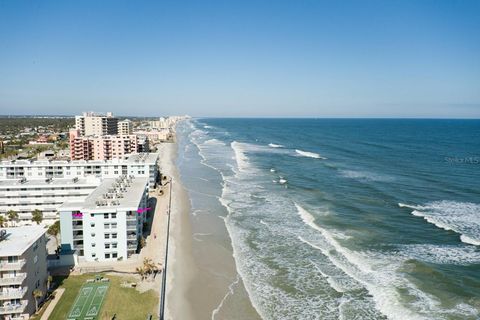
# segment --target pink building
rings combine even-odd
[[[138,152],[139,150],[139,145],[137,135],[114,135],[92,136],[85,137],[80,135],[79,129],[71,129],[69,133],[70,151],[70,156],[71,160],[107,160],[117,158],[122,158],[126,155]]]

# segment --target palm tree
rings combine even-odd
[[[56,246],[57,248],[58,246],[58,235],[60,232],[60,221],[57,221],[49,227],[47,231],[47,233],[55,238]]]
[[[18,221],[19,216],[17,212],[13,210],[9,210],[7,213],[7,216],[11,223],[12,222],[14,226],[15,224],[15,222]]]
[[[35,289],[32,293],[35,300],[36,312],[37,314],[38,310],[38,299],[43,297],[43,292],[41,290],[37,289]]]
[[[138,267],[137,266],[136,271],[141,277],[142,282],[145,278],[146,270],[142,267]]]
[[[47,290],[49,290],[51,285],[53,281],[53,278],[50,274],[47,278]]]
[[[43,212],[38,209],[35,209],[32,213],[32,221],[36,222],[38,226],[43,220]]]

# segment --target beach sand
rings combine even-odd
[[[261,319],[251,303],[242,281],[237,272],[232,253],[231,243],[223,220],[218,217],[206,217],[202,220],[192,218],[188,194],[182,184],[176,163],[177,153],[177,143],[166,143],[159,146],[160,158],[160,169],[163,174],[170,176],[173,180],[169,254],[167,277],[166,319],[186,320],[195,319]],[[206,229],[211,236],[208,241],[198,241],[199,231],[205,232]]]

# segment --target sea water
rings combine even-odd
[[[194,119],[181,123],[177,128],[179,143],[179,164],[182,180],[190,196],[192,211],[193,236],[201,251],[216,246],[231,251],[235,259],[235,277],[230,276],[231,283],[224,297],[212,312],[212,319],[221,314],[220,319],[248,319],[255,316],[243,312],[244,301],[234,293],[238,285],[262,319],[480,319],[480,120],[447,120],[249,119]],[[212,227],[212,221],[226,229],[224,237]],[[207,271],[215,274],[218,261]],[[211,246],[200,247],[207,241]]]

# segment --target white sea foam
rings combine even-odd
[[[274,148],[283,148],[284,146],[279,144],[269,143],[268,146]]]
[[[209,139],[204,142],[204,144],[217,145],[225,145],[225,143],[217,139]]]
[[[444,245],[422,244],[412,244],[408,245],[398,245],[398,251],[394,254],[405,259],[414,259],[425,262],[437,264],[446,264],[461,265],[480,264],[480,252],[474,246],[458,245]]]
[[[341,245],[330,232],[316,224],[314,216],[296,203],[298,213],[304,222],[313,229],[319,232],[326,241],[328,247],[316,246],[323,254],[327,255],[332,262],[345,273],[360,283],[370,292],[377,308],[390,319],[428,319],[430,314],[439,308],[439,301],[435,298],[423,292],[396,271],[404,260],[397,257],[387,257],[384,255],[374,254],[366,252],[355,252]],[[399,299],[397,288],[402,288],[417,300],[419,303],[415,305],[417,310],[414,310],[404,305]]]
[[[393,177],[389,177],[391,176],[377,174],[365,171],[345,170],[341,170],[339,171],[341,175],[341,176],[352,179],[370,181],[389,182],[394,180]]]
[[[324,160],[328,158],[326,158],[321,156],[320,154],[312,152],[304,151],[297,149],[294,151],[299,155],[305,157],[313,158],[318,159],[322,159]]]
[[[465,243],[473,245],[480,245],[480,204],[462,202],[448,201],[435,201],[422,206],[407,205],[402,203],[397,204],[400,206],[414,209],[411,214],[415,216],[421,217],[428,222],[442,229],[454,231],[460,235],[460,240]]]

